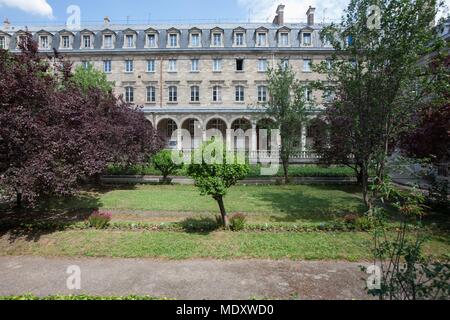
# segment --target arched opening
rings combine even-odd
[[[178,126],[174,120],[167,118],[168,119],[163,119],[159,121],[157,126],[157,130],[161,137],[166,140],[167,147],[172,148],[176,148],[177,146],[177,139],[172,137],[173,133],[178,129]]]
[[[272,138],[272,130],[277,128],[276,125],[275,121],[269,118],[265,118],[260,120],[257,122],[257,149],[260,150],[266,150],[270,151],[272,148],[273,143]],[[266,130],[267,133],[265,137],[261,136],[262,132],[259,131],[262,130]]]
[[[226,139],[226,135],[227,125],[224,120],[223,120],[219,118],[215,118],[208,121],[206,128],[207,131],[210,130],[219,130],[222,135],[223,141],[227,140]],[[207,133],[207,138],[210,138],[210,136],[208,136],[208,132]]]
[[[252,125],[249,119],[243,118],[239,118],[232,122],[231,127],[233,131],[233,144],[234,148],[239,149],[245,149],[245,151],[250,151],[252,132],[251,133]]]
[[[194,118],[191,118],[184,120],[181,126],[182,129],[188,131],[190,135],[191,139],[190,140],[190,147],[188,142],[187,145],[184,140],[184,137],[182,137],[182,142],[183,148],[189,148],[194,149],[200,146],[202,139],[202,130],[201,123],[198,119]],[[197,133],[197,136],[194,135]]]

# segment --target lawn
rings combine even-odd
[[[291,232],[269,233],[262,233],[250,232],[236,233],[220,231],[204,234],[168,232],[135,232],[84,230],[59,232],[36,236],[15,238],[13,242],[7,235],[0,237],[0,255],[18,255],[86,257],[160,258],[177,260],[199,258],[232,259],[246,259],[250,258],[269,259],[366,261],[372,258],[370,251],[371,245],[371,234],[354,232],[326,233],[315,232],[311,233],[295,233]],[[436,257],[448,256],[450,249],[449,239],[434,237],[426,244],[424,253]]]
[[[256,222],[288,222],[293,223],[330,221],[349,213],[363,212],[364,208],[357,187],[353,186],[297,185],[287,185],[285,186],[236,186],[231,188],[225,198],[225,204],[229,213],[240,212],[247,214],[250,220]],[[104,210],[111,210],[124,216],[139,212],[143,220],[150,221],[177,221],[188,216],[203,214],[219,214],[218,206],[211,197],[201,196],[195,187],[181,185],[165,186],[141,185],[133,187],[121,187],[117,189],[88,194],[83,197],[76,198],[69,201],[57,204],[57,206],[69,208],[86,208],[98,206]]]

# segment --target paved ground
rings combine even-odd
[[[235,299],[242,300],[254,298],[293,299],[367,299],[364,288],[363,274],[359,269],[360,263],[336,262],[307,262],[252,260],[219,261],[211,260],[165,261],[140,259],[109,259],[14,257],[0,257],[0,295],[18,295],[29,293],[41,296],[59,294],[124,295],[136,294],[181,299]],[[75,291],[67,289],[67,267],[77,265],[81,270],[81,290]]]

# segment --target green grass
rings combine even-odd
[[[315,165],[291,165],[289,169],[289,173],[291,177],[354,177],[355,175],[354,171],[350,168],[345,166],[334,166],[326,167]],[[160,171],[159,171],[151,165],[136,165],[125,168],[111,165],[107,170],[107,174],[112,175],[161,175]],[[249,178],[257,177],[261,177],[260,165],[251,165],[250,168]],[[187,176],[187,169],[186,168],[181,169],[174,173],[175,176]],[[277,174],[278,177],[283,177],[283,172],[280,166],[280,169]]]
[[[242,258],[309,260],[332,260],[365,261],[372,258],[370,251],[371,245],[371,235],[367,233],[321,233],[317,232],[313,233],[258,233],[254,232],[238,233],[219,231],[205,234],[166,232],[119,232],[88,230],[58,232],[40,235],[33,241],[24,237],[16,238],[12,241],[6,236],[0,237],[0,255],[27,255],[56,257],[60,256],[69,257],[157,258],[176,260],[198,258],[233,259]],[[425,246],[425,254],[435,257],[441,257],[450,254],[450,244],[447,238],[434,237]]]
[[[293,185],[284,186],[236,186],[231,188],[225,198],[225,205],[229,213],[241,212],[249,215],[250,221],[257,222],[289,222],[289,223],[330,221],[349,213],[364,212],[364,207],[356,186]],[[134,187],[121,187],[117,189],[96,194],[98,200],[85,196],[52,205],[67,208],[89,208],[97,206],[105,210],[113,210],[125,213],[132,211],[142,211],[153,212],[155,217],[159,214],[170,213],[175,213],[182,218],[187,216],[182,213],[205,214],[219,214],[217,203],[210,196],[200,196],[198,189],[193,186],[163,186],[142,185]]]

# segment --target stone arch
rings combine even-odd
[[[174,139],[172,137],[173,132],[175,132],[179,127],[178,123],[172,118],[170,117],[165,117],[158,120],[157,125],[157,130],[163,139],[167,142],[169,148],[170,147],[176,147],[177,143],[178,142]]]
[[[221,117],[217,116],[219,117],[212,117],[205,122],[206,123],[206,127],[205,127],[207,131],[213,129],[219,130],[222,134],[224,140],[225,142],[226,136],[226,132],[228,128],[228,125],[225,119]]]
[[[199,147],[203,138],[203,125],[202,120],[194,116],[184,117],[180,122],[181,126],[181,128],[185,133],[184,129],[185,131],[189,132],[190,138],[190,143],[186,141],[185,140],[183,136],[182,138],[182,142],[183,148],[189,148],[193,149]],[[195,123],[198,122],[199,126],[199,127],[195,128]],[[195,133],[197,133],[197,136],[195,136]]]
[[[272,148],[271,133],[271,129],[275,129],[276,127],[275,120],[269,117],[258,119],[256,127],[257,131],[257,149],[260,150],[271,150]],[[263,147],[261,144],[260,134],[261,134],[260,130],[267,130],[267,139],[263,139],[268,141],[267,142]]]

